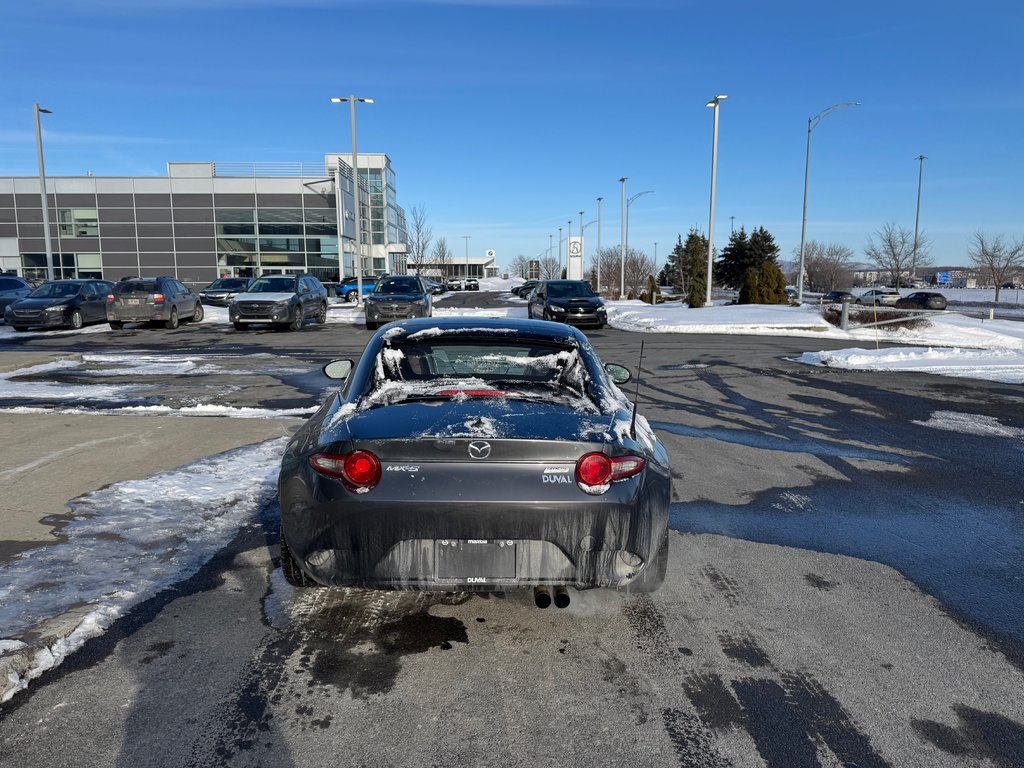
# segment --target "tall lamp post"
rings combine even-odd
[[[635,200],[644,195],[653,193],[653,190],[647,190],[635,194],[629,197],[626,204],[625,238],[626,249],[628,252],[628,227],[629,209]]]
[[[620,299],[626,299],[624,288],[625,274],[626,234],[626,220],[627,212],[626,189],[626,182],[628,177],[620,177],[621,189],[621,225],[620,248]]]
[[[596,271],[597,293],[600,294],[601,290],[600,268],[601,250],[601,208],[603,197],[599,195],[596,199],[598,204],[597,233],[597,245],[595,263],[596,261]]]
[[[469,241],[472,236],[462,236],[465,242],[465,275],[464,280],[469,278]]]
[[[705,307],[712,307],[711,294],[714,242],[714,216],[717,168],[717,146],[718,140],[719,106],[721,101],[727,98],[727,95],[720,94],[707,102],[706,107],[712,107],[714,112],[711,184],[708,246]]]
[[[568,223],[566,241],[566,273],[567,273],[569,254],[570,243],[572,236],[572,222],[570,219]],[[558,279],[562,279],[562,272],[560,267],[559,275]]]
[[[558,259],[558,265],[559,275],[561,268],[562,253],[562,249],[563,237],[562,236],[563,228],[559,226]]]
[[[803,202],[803,210],[800,247],[798,284],[797,288],[798,294],[797,299],[798,303],[802,303],[802,299],[805,277],[805,242],[808,192],[810,145],[811,131],[827,117],[837,110],[860,105],[860,101],[834,104],[808,120],[805,168],[805,178]]]
[[[331,103],[349,103],[350,107],[351,134],[352,138],[352,164],[354,205],[355,209],[354,222],[355,253],[357,284],[357,305],[363,305],[363,266],[362,261],[360,224],[361,212],[359,188],[359,178],[356,131],[356,117],[355,104],[359,102],[369,104],[375,103],[372,98],[357,97],[351,95],[347,97],[331,97]]]
[[[916,281],[916,261],[917,257],[919,240],[918,238],[921,194],[921,189],[923,170],[923,160],[929,159],[922,154],[915,158],[919,163],[919,178],[916,210],[911,273],[910,277],[911,287],[914,287],[913,283]]]
[[[44,162],[41,133],[40,113],[51,114],[51,111],[37,104],[33,104],[39,169],[40,189],[45,246],[47,262],[47,272],[48,280],[54,280],[54,272],[53,255],[49,221],[48,201],[46,192]]]

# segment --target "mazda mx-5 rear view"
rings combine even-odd
[[[667,454],[648,425],[616,385],[630,379],[629,371],[618,365],[603,365],[584,336],[572,327],[541,321],[454,319],[418,319],[387,325],[373,336],[357,364],[337,360],[324,370],[345,383],[290,441],[283,459],[279,483],[282,565],[287,580],[301,586],[330,585],[404,589],[454,590],[535,588],[608,587],[653,592],[664,579],[668,553],[667,523],[671,481]]]

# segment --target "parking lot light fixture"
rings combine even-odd
[[[359,178],[357,149],[355,104],[359,102],[369,104],[375,103],[372,98],[357,97],[352,95],[348,97],[333,97],[329,100],[333,103],[349,103],[350,107],[351,134],[352,138],[352,166],[354,205],[355,210],[354,221],[355,256],[355,269],[357,280],[357,306],[363,306],[363,270],[361,246],[360,220],[361,212],[359,189]],[[341,241],[341,230],[339,230],[339,245]]]
[[[619,179],[621,186],[621,201],[620,266],[620,300],[626,298],[625,291],[625,271],[626,227],[627,208],[626,191],[626,182],[628,178],[624,176]]]
[[[601,293],[600,263],[601,257],[601,212],[603,197],[599,195],[596,199],[598,204],[597,233],[597,243],[595,255],[596,276],[595,274],[597,294]]]
[[[801,234],[799,254],[799,269],[797,285],[797,303],[802,303],[803,290],[805,279],[805,240],[809,173],[810,141],[812,129],[835,111],[849,107],[860,106],[860,101],[834,104],[808,120],[805,166],[805,177]]]
[[[706,106],[714,109],[713,130],[712,162],[710,204],[707,269],[705,307],[712,307],[711,296],[714,244],[714,213],[716,188],[718,131],[719,117],[719,106],[721,101],[728,97],[724,94],[720,94],[707,102]]]
[[[37,103],[33,105],[38,159],[43,226],[47,265],[47,279],[51,281],[55,278],[54,271],[53,252],[49,221],[48,199],[46,194],[44,160],[41,133],[40,113],[51,114],[50,110],[42,107]]]

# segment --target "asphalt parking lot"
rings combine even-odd
[[[669,577],[651,597],[594,591],[577,594],[567,610],[537,610],[529,595],[407,594],[293,590],[280,577],[273,496],[201,570],[138,606],[0,709],[0,764],[16,766],[406,765],[923,766],[1018,766],[1024,764],[1024,529],[1020,438],[963,434],[936,427],[935,413],[958,412],[990,417],[1009,427],[1024,428],[1024,397],[1017,387],[969,380],[813,369],[792,361],[802,352],[840,346],[811,338],[648,336],[639,390],[640,408],[670,451],[674,477]],[[6,340],[0,360],[71,359],[76,364],[24,377],[18,383],[57,386],[0,398],[5,446],[68,417],[61,389],[83,393],[74,403],[87,433],[138,421],[140,434],[172,420],[176,431],[204,435],[189,455],[281,433],[326,393],[318,368],[332,357],[356,357],[369,333],[351,325],[308,326],[298,333],[250,332],[203,326]],[[604,360],[636,368],[638,335],[608,329],[588,334]],[[231,416],[181,418],[181,411],[201,406],[274,411],[278,416],[242,430]],[[64,496],[112,481],[69,462],[61,469],[78,481]],[[41,539],[5,532],[0,558],[37,548]],[[156,456],[138,474],[189,460]],[[148,416],[109,415],[123,407],[151,408]],[[138,362],[150,359],[169,368],[141,375]],[[480,294],[450,301],[486,305],[496,297]]]

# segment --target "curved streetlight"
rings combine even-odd
[[[920,210],[921,190],[923,171],[923,162],[927,157],[922,154],[915,158],[919,163],[919,179],[917,195],[917,204],[916,208],[914,238],[910,279],[911,287],[915,287],[916,277],[916,264],[919,239],[918,240]],[[897,278],[897,286],[899,282]]]
[[[861,105],[859,101],[834,104],[808,120],[805,168],[805,177],[799,265],[799,270],[797,290],[797,302],[802,304],[802,299],[805,276],[805,245],[806,223],[808,191],[810,146],[811,131],[831,114],[838,110]]]
[[[602,195],[596,198],[598,206],[598,215],[597,222],[598,226],[597,235],[596,264],[596,290],[599,295],[601,291],[600,270],[600,260],[601,256],[600,252],[601,248],[601,207],[603,199]]]
[[[54,274],[53,252],[49,222],[48,200],[46,195],[44,161],[41,134],[40,113],[51,114],[50,110],[42,107],[37,103],[33,105],[35,124],[38,161],[39,167],[40,189],[42,210],[44,237],[47,262],[47,280],[54,281]]]
[[[353,95],[347,97],[333,97],[329,100],[333,103],[349,103],[350,107],[351,132],[352,138],[352,159],[353,189],[355,213],[354,220],[355,254],[354,260],[357,279],[357,305],[361,306],[363,302],[363,268],[361,250],[360,220],[361,214],[356,133],[356,117],[355,106],[357,102],[369,104],[375,103],[372,98],[357,97]],[[341,244],[342,234],[339,230],[339,247]]]
[[[713,133],[712,162],[710,205],[708,248],[708,257],[706,283],[706,294],[705,307],[712,306],[711,298],[714,240],[714,216],[717,168],[717,150],[719,115],[719,108],[720,102],[729,97],[723,93],[706,102],[706,106],[714,109]]]
[[[647,190],[634,194],[628,198],[626,205],[625,236],[625,241],[626,245],[624,250],[628,250],[628,225],[629,209],[635,200],[644,195],[653,193],[655,190]],[[623,294],[624,292],[624,266],[623,268]]]

